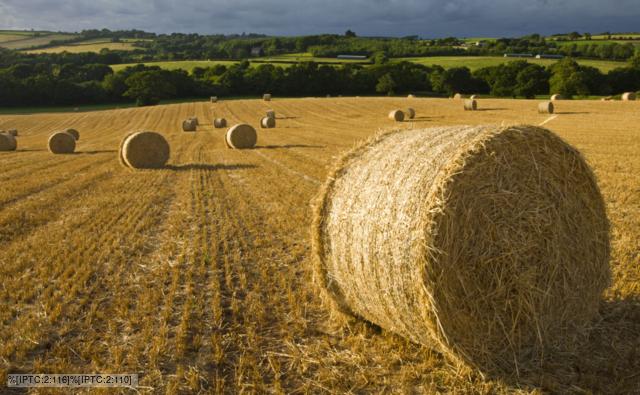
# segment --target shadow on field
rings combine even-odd
[[[567,111],[563,112],[555,112],[555,114],[569,115],[572,114],[590,114],[590,112],[570,112]]]
[[[640,394],[640,296],[632,296],[622,299],[605,300],[601,303],[600,312],[601,320],[597,322],[589,334],[588,341],[581,345],[577,352],[567,355],[551,357],[540,370],[527,374],[520,384],[540,388],[551,393],[581,393]]]
[[[507,108],[479,108],[475,111],[501,111],[508,110]]]
[[[16,149],[15,152],[44,152],[48,150],[44,149],[37,149],[25,148],[23,149]]]
[[[77,154],[93,155],[97,154],[108,153],[115,153],[119,151],[115,150],[94,150],[92,151],[78,151]]]
[[[276,119],[279,120],[297,119],[300,117],[291,116],[288,116],[280,117],[276,116]]]
[[[213,164],[191,163],[186,164],[174,165],[167,165],[166,169],[177,171],[202,170],[208,170],[212,171],[221,170],[238,170],[256,168],[258,167],[254,165],[244,164]]]
[[[325,148],[325,146],[317,145],[292,144],[287,144],[285,145],[272,145],[260,146],[256,146],[255,149],[271,149],[290,148]]]

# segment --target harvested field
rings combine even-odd
[[[210,101],[95,112],[0,116],[0,131],[16,127],[20,132],[18,151],[0,153],[0,282],[0,382],[5,383],[8,372],[100,372],[139,373],[143,393],[207,392],[360,393],[513,393],[568,392],[629,393],[640,392],[640,233],[640,102],[565,101],[555,115],[537,114],[537,101],[482,99],[482,111],[462,111],[460,101],[441,99],[412,99],[417,118],[400,123],[390,120],[382,109],[406,108],[407,98],[342,98],[219,101],[213,114]],[[543,124],[582,152],[597,176],[612,227],[612,285],[606,292],[589,340],[576,355],[554,357],[542,369],[522,373],[523,381],[517,386],[512,377],[487,377],[452,365],[438,352],[357,320],[348,327],[336,326],[312,283],[313,276],[310,231],[310,205],[338,155],[381,129],[504,123]],[[133,171],[118,164],[118,146],[127,132],[149,130],[163,134],[171,147],[171,158],[163,169]],[[214,129],[210,120],[223,114],[229,125],[247,122],[259,131],[258,146],[248,150],[227,149],[224,138],[226,129]],[[50,155],[45,147],[50,133],[70,125],[83,132],[74,155]],[[278,127],[262,134],[257,121],[268,108],[278,113]],[[182,133],[181,121],[193,115],[203,120],[200,133]]]

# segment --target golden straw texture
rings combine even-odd
[[[188,132],[192,132],[196,131],[197,127],[197,123],[195,119],[189,118],[191,119],[184,120],[182,123],[182,127],[183,131]]]
[[[70,128],[63,131],[73,136],[76,141],[78,141],[80,137],[80,136],[79,132],[75,129]]]
[[[609,228],[604,204],[594,176],[579,152],[548,130],[531,126],[461,126],[390,132],[376,137],[345,155],[329,176],[314,207],[312,233],[316,280],[326,301],[337,311],[359,317],[418,343],[434,347],[456,362],[465,362],[485,372],[514,372],[541,359],[546,351],[571,345],[597,312],[601,294],[609,282]]]
[[[228,130],[225,136],[225,140],[228,147],[237,149],[250,148],[254,147],[257,142],[257,133],[255,129],[251,126],[247,124],[238,124],[228,129]]]
[[[555,107],[553,103],[549,101],[545,102],[543,102],[539,103],[538,108],[538,112],[541,114],[553,114],[554,112]]]
[[[0,132],[0,151],[13,151],[17,149],[17,141],[14,136],[6,132],[2,132],[1,134]]]
[[[122,147],[120,151],[122,162],[128,167],[140,169],[147,168],[160,168],[165,166],[170,156],[170,148],[168,143],[164,137],[158,133],[150,131],[143,131],[130,134],[122,143]]]
[[[401,122],[404,121],[405,115],[403,111],[399,110],[392,110],[388,115],[389,119],[393,120],[397,122]]]
[[[260,122],[262,128],[274,128],[276,125],[276,121],[274,117],[265,116],[267,117],[263,117]]]
[[[477,101],[474,99],[466,99],[464,102],[464,110],[469,111],[473,111],[477,110]]]
[[[74,152],[76,145],[76,141],[75,137],[71,134],[66,132],[56,132],[49,137],[48,144],[48,148],[51,153],[56,154],[69,154]]]

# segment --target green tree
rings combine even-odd
[[[142,72],[134,73],[124,81],[128,89],[124,94],[124,96],[135,99],[138,106],[158,104],[163,99],[172,97],[176,92],[176,87],[167,81],[166,71],[144,71]]]
[[[394,91],[396,87],[396,84],[391,74],[387,73],[381,77],[376,85],[376,92],[380,93],[384,93],[390,96],[394,94]]]
[[[534,64],[530,64],[523,69],[519,71],[516,77],[516,84],[515,91],[516,95],[523,96],[527,98],[534,98],[536,94],[544,94],[549,92],[549,74],[544,67]]]

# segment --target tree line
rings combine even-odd
[[[266,92],[281,96],[367,95],[379,94],[384,95],[415,93],[436,96],[446,96],[457,92],[466,93],[488,94],[498,97],[520,97],[531,98],[537,95],[556,93],[568,96],[608,95],[640,90],[640,56],[633,57],[626,67],[621,67],[604,74],[597,68],[581,65],[571,58],[565,58],[550,66],[546,67],[520,60],[471,71],[465,67],[445,69],[439,66],[426,66],[409,62],[390,62],[385,56],[379,56],[375,65],[367,66],[345,64],[336,66],[306,62],[285,68],[266,63],[254,67],[246,60],[230,66],[219,65],[205,68],[195,68],[191,73],[181,70],[165,70],[155,66],[137,65],[115,72],[109,66],[98,63],[82,64],[22,63],[0,68],[0,106],[73,105],[126,102],[134,101],[139,105],[151,105],[167,99],[215,96],[243,96],[260,95]]]

